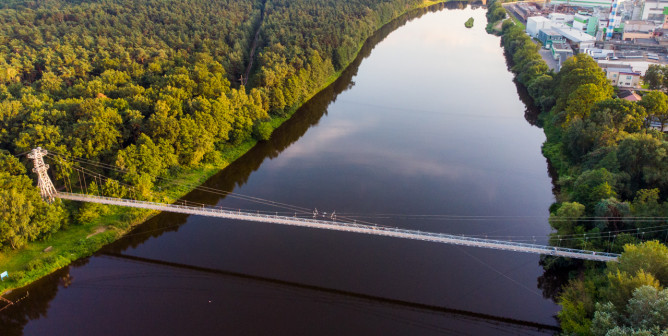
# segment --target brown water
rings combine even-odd
[[[95,256],[80,261],[28,287],[29,297],[0,314],[0,334],[59,335],[447,335],[553,334],[558,307],[537,288],[542,272],[536,255],[362,235],[165,213],[157,216]],[[485,9],[460,8],[465,5],[452,3],[408,15],[386,26],[369,40],[358,58],[338,81],[315,97],[263,143],[205,183],[210,187],[295,205],[387,225],[422,230],[546,243],[548,207],[554,199],[547,164],[539,150],[545,135],[530,123],[532,112],[523,104],[497,38],[485,33]],[[187,200],[228,207],[289,213],[293,211],[201,192],[192,192]],[[469,16],[476,20],[473,29],[463,27]],[[423,215],[456,215],[462,218]]]

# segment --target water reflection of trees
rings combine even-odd
[[[562,286],[568,282],[569,278],[569,271],[580,266],[582,262],[547,256],[541,256],[540,264],[544,271],[542,275],[537,279],[538,287],[542,291],[544,298],[549,298],[556,302],[557,298],[561,291]],[[541,111],[534,103],[528,92],[527,88],[515,79],[513,81],[516,87],[518,96],[525,107],[524,116],[527,122],[533,126],[542,127],[542,120],[539,118]],[[552,182],[552,191],[554,195],[559,195],[559,190],[558,175],[555,169],[546,157],[546,162],[547,170]],[[507,67],[510,72],[513,65],[512,57],[504,51]]]
[[[538,279],[538,288],[541,289],[544,297],[552,299],[556,302],[558,296],[561,292],[562,286],[566,284],[569,280],[569,269],[572,269],[573,265],[571,262],[565,260],[564,258],[556,259],[552,257],[548,257],[542,256],[540,263],[544,270],[543,274]],[[556,262],[556,264],[552,263]]]
[[[50,306],[50,302],[55,298],[60,287],[67,288],[72,282],[73,278],[70,274],[70,267],[79,267],[87,264],[89,259],[87,258],[75,261],[71,265],[58,270],[26,287],[14,291],[3,296],[12,301],[19,303],[9,306],[0,313],[0,325],[1,335],[5,336],[22,335],[24,326],[30,321],[46,317]]]
[[[515,79],[514,78],[513,83],[515,84],[518,96],[521,101],[525,107],[524,116],[526,120],[531,126],[543,127],[539,117],[541,110],[534,104],[533,100],[529,94],[527,88]],[[503,53],[506,57],[507,62],[511,62],[506,53]]]

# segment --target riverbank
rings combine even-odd
[[[634,316],[633,304],[647,299],[645,291],[657,296],[668,294],[663,288],[668,284],[665,269],[668,252],[665,245],[665,219],[667,202],[663,201],[667,191],[668,178],[662,174],[668,167],[663,158],[668,147],[664,133],[648,128],[647,119],[664,111],[653,107],[653,100],[667,100],[662,92],[648,93],[640,103],[620,99],[596,62],[588,55],[578,54],[564,62],[558,74],[551,71],[538,52],[538,47],[519,25],[505,19],[501,28],[502,44],[510,59],[511,68],[519,82],[526,87],[534,103],[542,112],[539,119],[546,137],[541,151],[557,173],[557,199],[550,209],[550,223],[555,232],[550,234],[550,244],[622,254],[617,263],[586,263],[544,256],[541,263],[546,270],[556,270],[569,275],[567,284],[559,282],[549,286],[555,288],[554,299],[563,307],[557,316],[565,333],[583,335],[602,335],[620,329],[656,335],[666,327],[665,321],[648,319],[639,324]],[[500,4],[491,4],[488,18],[500,19]],[[660,308],[652,307],[644,316],[661,315]],[[645,261],[636,263],[633,259]]]
[[[4,292],[25,286],[42,277],[68,265],[75,260],[89,256],[104,246],[120,238],[134,228],[157,214],[159,212],[106,206],[99,206],[97,211],[101,213],[99,217],[82,225],[74,225],[54,233],[48,240],[31,242],[19,251],[10,250],[0,253],[0,272],[8,271],[9,277],[0,284],[0,291]],[[171,203],[187,194],[215,174],[242,156],[257,144],[258,140],[250,139],[237,146],[225,148],[221,153],[221,159],[215,164],[204,164],[194,169],[179,173],[172,181],[156,184],[163,191],[159,194],[154,194],[155,198],[163,202]],[[299,107],[338,79],[344,71],[340,70],[330,77],[302,103],[289,109],[284,117],[275,117],[269,122],[273,129],[277,128],[291,117]],[[400,17],[418,9],[432,6],[446,1],[425,1],[418,5],[407,9],[388,22],[384,22],[377,27],[376,31]],[[359,44],[356,55],[360,53],[365,40]],[[354,59],[341,68],[346,69]]]

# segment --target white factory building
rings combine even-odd
[[[538,32],[542,29],[550,28],[554,24],[551,20],[545,17],[541,16],[536,16],[527,18],[526,29],[527,34],[536,39]]]

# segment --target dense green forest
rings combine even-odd
[[[217,161],[217,150],[229,143],[239,143],[249,136],[254,123],[269,118],[259,91],[238,89],[231,86],[228,74],[241,71],[252,34],[252,22],[259,17],[259,6],[249,1],[168,1],[153,0],[144,2],[126,1],[50,1],[5,3],[0,8],[0,37],[3,41],[0,53],[0,93],[2,97],[0,147],[8,153],[2,156],[4,166],[21,166],[14,156],[38,146],[77,157],[120,167],[128,172],[114,176],[118,181],[108,180],[106,186],[96,186],[117,194],[127,193],[122,183],[140,190],[139,197],[148,198],[156,178],[170,174],[170,170],[198,165],[202,161]],[[95,213],[86,207],[65,209],[61,201],[45,208],[38,199],[25,171],[20,169],[2,170],[11,176],[5,184],[1,204],[14,204],[3,213],[1,245],[16,249],[59,228],[90,220]],[[56,180],[71,177],[72,171],[62,167],[54,176]],[[48,213],[66,213],[60,216],[49,216]]]
[[[555,229],[550,241],[552,245],[600,251],[623,252],[619,263],[611,262],[605,267],[597,263],[589,263],[561,258],[545,257],[541,260],[546,269],[557,268],[571,271],[571,279],[558,297],[563,310],[558,314],[565,334],[592,335],[666,335],[668,326],[668,277],[668,249],[665,244],[668,212],[668,145],[664,133],[650,127],[650,121],[662,121],[668,111],[668,96],[660,91],[648,91],[638,103],[617,98],[614,90],[595,61],[587,55],[579,54],[565,61],[557,74],[551,71],[538,53],[539,47],[521,28],[507,19],[502,26],[502,43],[511,60],[518,81],[526,87],[535,105],[541,109],[540,120],[547,136],[543,152],[557,172],[557,202],[551,207],[550,224]],[[492,23],[505,18],[505,11],[498,1],[489,7],[488,20]]]
[[[102,195],[171,201],[176,197],[164,181],[205,167],[224,168],[244,148],[269,137],[273,129],[272,118],[284,118],[336,77],[354,58],[365,39],[381,26],[408,10],[438,1],[408,0],[151,0],[57,0],[30,1],[14,0],[0,3],[0,218],[0,263],[11,270],[10,284],[20,284],[70,260],[70,255],[86,255],[141,218],[140,213],[91,204],[83,205],[59,201],[49,205],[41,201],[25,153],[38,145],[58,155],[50,172],[60,189],[81,178],[73,168],[81,160],[93,165],[89,172],[111,177],[74,183],[77,187]],[[72,232],[97,220],[101,216],[115,216],[110,232],[44,254],[25,256],[18,262],[11,260],[32,241],[42,241],[62,232]],[[250,79],[245,88],[238,80],[248,66],[251,56],[255,56]],[[259,28],[255,55],[249,54]]]
[[[268,0],[265,7],[266,15],[260,31],[261,43],[264,47],[258,56],[258,70],[251,80],[267,99],[269,110],[273,113],[279,114],[303,102],[336,73],[340,71],[354,59],[363,41],[381,26],[400,14],[422,2],[421,0],[396,0],[392,1],[362,0],[349,1],[329,0],[314,1]]]

